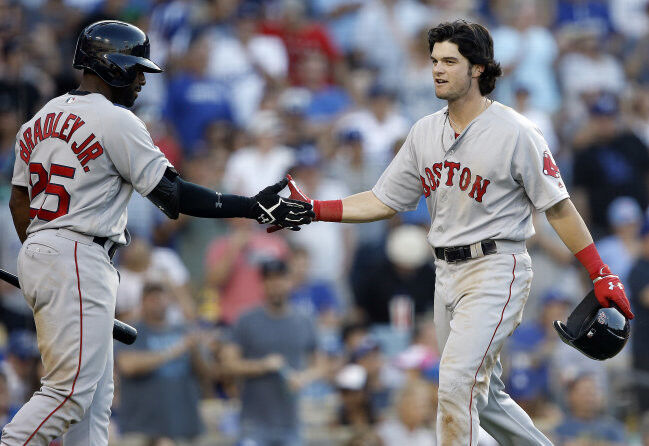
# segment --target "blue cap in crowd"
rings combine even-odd
[[[39,357],[40,355],[37,344],[36,336],[33,332],[26,330],[17,330],[10,333],[8,344],[8,352],[13,355],[25,360]]]
[[[631,197],[624,196],[617,198],[610,203],[607,210],[607,215],[609,224],[614,227],[635,223],[640,223],[643,219],[643,215],[641,207],[635,199]]]
[[[541,301],[545,305],[552,303],[561,303],[570,304],[573,300],[568,295],[561,291],[556,289],[549,289],[546,293],[542,295]]]
[[[340,136],[339,137],[341,142],[344,143],[362,142],[363,138],[362,134],[359,130],[352,128],[346,129],[340,132]]]
[[[590,107],[590,112],[592,115],[603,116],[612,116],[617,114],[619,110],[618,104],[618,100],[617,96],[611,93],[601,93],[595,101]]]

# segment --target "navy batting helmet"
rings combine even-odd
[[[149,39],[145,33],[135,26],[124,22],[113,20],[107,20],[94,23],[86,27],[79,36],[72,66],[77,69],[87,69],[93,72],[110,85],[116,87],[125,87],[131,85],[139,72],[159,73],[163,70],[149,59],[150,49]]]
[[[568,318],[566,324],[560,321],[554,321],[554,327],[562,341],[578,350],[592,359],[603,360],[611,358],[621,351],[629,338],[630,332],[630,324],[623,314],[614,307],[602,308],[599,304],[592,290],[574,310]]]

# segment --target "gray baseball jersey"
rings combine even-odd
[[[505,392],[500,376],[501,368],[499,355],[506,338],[520,324],[532,277],[531,260],[525,249],[524,240],[533,235],[532,214],[534,208],[543,211],[569,196],[543,137],[531,122],[510,108],[494,102],[471,122],[457,138],[449,122],[445,109],[423,118],[414,125],[404,144],[372,190],[382,202],[398,211],[414,209],[422,193],[426,196],[432,222],[428,240],[434,247],[447,247],[472,244],[487,239],[497,239],[497,253],[455,263],[436,258],[436,274],[434,316],[436,334],[441,353],[436,436],[438,444],[478,444],[478,423],[502,444],[531,445],[551,445],[550,441],[534,426],[532,420]]]
[[[143,122],[127,109],[112,103],[101,94],[65,94],[51,100],[29,121],[22,126],[17,136],[16,155],[12,184],[28,188],[31,201],[29,234],[42,229],[66,228],[79,233],[110,238],[117,243],[125,243],[124,231],[127,219],[126,208],[133,189],[145,196],[157,185],[170,163],[154,144]]]
[[[373,188],[373,192],[383,203],[400,212],[415,209],[421,194],[425,195],[432,222],[428,238],[431,245],[438,247],[466,245],[487,239],[525,240],[534,234],[532,219],[533,207],[542,212],[569,196],[546,142],[538,129],[526,118],[507,106],[495,102],[467,126],[457,138],[448,122],[446,108],[420,119],[411,129],[406,141]]]

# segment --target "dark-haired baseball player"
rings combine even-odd
[[[149,59],[149,39],[138,27],[118,21],[102,21],[88,26],[79,37],[73,67],[85,70],[79,89],[51,100],[28,122],[21,127],[16,140],[16,156],[10,205],[15,226],[23,245],[18,258],[18,273],[25,298],[33,310],[45,374],[40,388],[3,430],[0,444],[5,445],[46,445],[63,434],[66,446],[107,445],[110,410],[113,394],[113,355],[112,332],[118,276],[110,261],[116,247],[126,243],[126,207],[133,190],[147,197],[172,219],[181,213],[206,218],[244,217],[293,229],[312,220],[311,205],[277,196],[287,183],[285,179],[265,189],[252,198],[218,193],[182,180],[164,156],[153,143],[144,123],[129,110],[145,82],[145,74],[163,71]]]
[[[530,418],[504,391],[499,356],[505,340],[520,323],[532,280],[532,266],[524,241],[533,235],[532,214],[536,210],[544,212],[559,236],[589,272],[598,301],[605,308],[613,304],[629,319],[633,318],[622,284],[601,260],[588,230],[573,204],[542,134],[532,123],[514,110],[488,98],[501,71],[493,56],[493,43],[488,30],[478,24],[457,21],[438,25],[428,35],[436,96],[449,102],[447,107],[418,121],[412,128],[404,144],[373,189],[341,200],[324,201],[310,200],[290,181],[291,198],[300,198],[313,204],[317,220],[340,222],[365,222],[389,218],[397,212],[413,210],[424,193],[432,222],[428,237],[436,256],[436,274],[434,322],[442,357],[440,367],[437,425],[437,445],[477,445],[479,424],[503,446],[550,445],[550,441],[534,426]]]

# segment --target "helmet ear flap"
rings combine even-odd
[[[566,325],[561,321],[554,321],[553,324],[554,329],[556,330],[561,340],[565,343],[569,345],[573,346],[573,342],[575,338],[572,334],[568,332]]]

